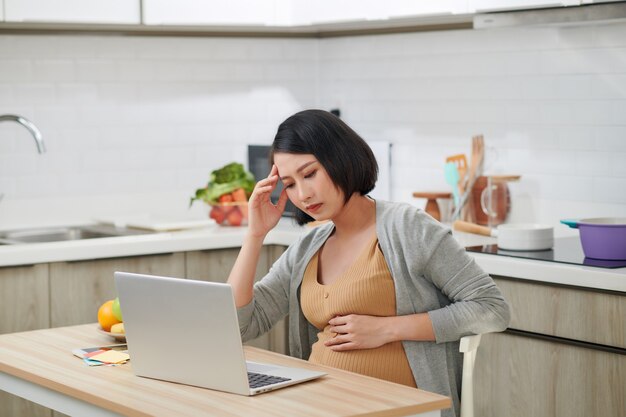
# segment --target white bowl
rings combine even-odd
[[[545,224],[502,224],[497,227],[498,248],[506,250],[528,251],[539,250],[547,250],[552,248],[554,244],[554,240],[553,227]]]

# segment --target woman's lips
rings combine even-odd
[[[306,210],[309,212],[314,213],[319,210],[319,208],[323,205],[320,203],[316,204],[314,204],[306,207]]]

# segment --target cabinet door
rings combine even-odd
[[[384,1],[374,0],[344,0],[340,1],[332,0],[319,0],[315,1],[305,0],[292,0],[289,5],[291,9],[290,14],[290,23],[294,25],[319,24],[347,21],[381,20],[432,15],[442,15],[467,13],[467,0],[441,0],[437,1],[427,0],[388,0]]]
[[[214,0],[210,1],[200,0],[178,0],[174,3],[170,0],[143,0],[143,23],[150,25],[170,24],[177,25],[268,25],[275,24],[275,7],[274,0]]]
[[[623,416],[626,409],[626,355],[580,347],[553,341],[542,340],[504,333],[483,335],[477,355],[474,377],[475,404],[475,415],[485,417],[575,417],[598,416]]]
[[[568,6],[579,5],[581,0],[499,0],[468,0],[468,7],[470,12],[496,11],[513,10],[553,7],[556,5]]]
[[[619,293],[600,292],[590,289],[567,287],[495,276],[494,280],[511,306],[512,316],[509,328],[547,335],[616,347],[626,349],[626,295]]]
[[[48,286],[48,264],[36,264],[38,265],[0,268],[0,334],[47,328],[50,322],[49,311]]]
[[[40,329],[49,327],[48,274],[48,264],[39,264],[31,266],[5,267],[0,268],[0,334]],[[50,417],[51,413],[49,409],[0,390],[0,416],[33,417]]]
[[[50,264],[50,291],[51,313],[51,327],[56,327],[97,322],[97,309],[104,302],[116,297],[116,293],[113,275],[115,271],[121,271],[178,277],[184,277],[184,253],[169,254],[72,262],[60,262]]]
[[[11,22],[58,22],[81,23],[141,24],[140,13],[140,0],[4,0],[4,8],[5,20]]]
[[[187,278],[200,280],[220,282],[226,282],[232,268],[239,252],[239,248],[225,249],[187,252],[186,257],[186,274]],[[273,327],[271,331],[251,341],[245,343],[249,345],[285,354],[287,353],[286,319],[283,319]],[[264,246],[257,266],[255,278],[260,280],[267,272],[271,263],[283,251],[275,246]]]

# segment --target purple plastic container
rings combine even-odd
[[[571,227],[578,228],[580,232],[580,238],[584,254],[588,258],[608,260],[626,260],[626,218],[592,218],[588,219],[582,219],[577,221],[565,220],[561,222]]]

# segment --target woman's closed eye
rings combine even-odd
[[[305,179],[309,179],[315,177],[317,170],[312,170],[312,171],[308,173],[303,176]],[[283,181],[283,187],[286,189],[292,188],[294,185],[294,183],[292,182],[284,183]]]

